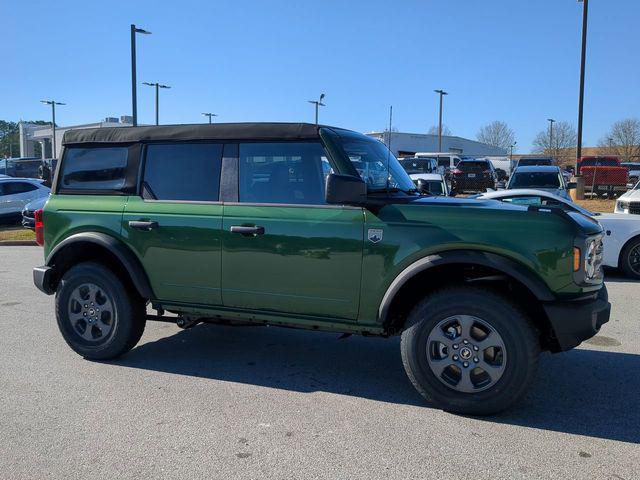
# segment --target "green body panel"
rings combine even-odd
[[[101,232],[119,238],[120,234],[122,213],[126,204],[127,196],[83,195],[50,195],[43,216],[45,226],[44,235],[44,253],[46,258],[54,247],[64,239],[76,233],[87,231]]]
[[[222,277],[223,303],[225,307],[275,311],[290,314],[302,314],[354,320],[358,314],[362,260],[363,230],[364,217],[362,208],[323,206],[290,206],[225,204],[224,208]],[[229,232],[232,225],[257,225],[265,228],[265,235],[247,236]]]
[[[522,265],[543,281],[558,298],[569,297],[600,288],[600,284],[584,287],[573,282],[572,251],[575,238],[601,233],[600,226],[580,216],[566,216],[545,212],[532,211],[498,202],[461,199],[425,199],[403,204],[390,204],[379,209],[331,206],[296,206],[146,201],[136,196],[52,195],[45,209],[45,256],[58,243],[69,235],[84,231],[98,231],[114,236],[130,248],[140,260],[150,280],[156,301],[172,311],[190,314],[328,330],[382,333],[378,311],[385,292],[396,277],[411,264],[428,255],[451,250],[475,250],[495,253]],[[259,225],[265,228],[265,235],[247,236],[229,232],[232,225]],[[149,232],[130,229],[129,220],[155,220],[160,227]],[[382,240],[373,243],[368,237],[369,228],[382,230]]]
[[[145,269],[157,299],[163,301],[189,302],[208,305],[221,305],[220,275],[221,269],[221,231],[223,206],[218,203],[205,203],[150,201],[143,200],[139,197],[131,196],[126,205],[122,219],[122,238],[138,257]],[[134,220],[157,221],[159,227],[150,231],[143,231],[130,228],[128,222]]]

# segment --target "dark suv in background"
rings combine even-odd
[[[498,180],[498,176],[492,163],[488,160],[465,159],[460,161],[455,169],[451,173],[451,190],[457,193],[472,192],[484,192],[488,189],[496,189],[496,184]]]

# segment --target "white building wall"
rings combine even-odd
[[[438,135],[392,132],[390,137],[392,151],[396,156],[413,154],[419,152],[438,152]],[[450,152],[468,156],[503,156],[507,154],[506,150],[488,145],[480,142],[455,136],[442,136],[442,152],[448,153]],[[365,135],[376,138],[388,145],[389,139],[389,132],[372,132]]]

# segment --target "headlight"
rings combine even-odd
[[[592,238],[587,241],[584,258],[584,267],[585,277],[587,281],[592,281],[599,278],[601,275],[603,255],[603,244],[601,238]]]

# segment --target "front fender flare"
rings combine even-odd
[[[543,302],[549,302],[555,300],[555,296],[541,278],[525,266],[515,261],[494,253],[470,250],[452,250],[426,256],[416,261],[404,269],[393,281],[387,289],[378,309],[378,320],[382,323],[386,322],[388,313],[394,298],[405,283],[419,273],[434,267],[450,264],[471,264],[493,268],[517,280],[530,290],[537,299]]]

